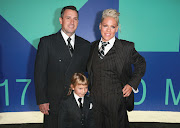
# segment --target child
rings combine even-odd
[[[67,98],[62,101],[62,106],[59,113],[58,126],[58,128],[94,128],[94,123],[92,115],[92,104],[90,98],[85,95],[87,93],[88,89],[88,83],[87,79],[83,74],[79,73],[75,73],[72,78],[71,81],[71,83],[68,95],[69,95]],[[73,89],[73,93],[72,91]]]

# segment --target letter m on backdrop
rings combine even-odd
[[[174,91],[173,86],[171,79],[166,79],[166,90],[165,101],[165,105],[168,105],[169,96],[169,92],[171,92],[174,104],[174,105],[178,105],[180,98],[180,91],[178,94],[177,99],[176,99]],[[169,89],[170,89],[170,90],[169,91]]]

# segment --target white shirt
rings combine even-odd
[[[69,37],[69,36],[65,34],[62,30],[61,28],[61,33],[66,44],[67,45],[68,45],[68,41],[67,40]],[[69,38],[71,38],[71,41],[70,42],[74,50],[75,38],[75,33]]]
[[[113,38],[108,41],[106,41],[110,43],[106,45],[104,50],[104,54],[105,56],[112,47],[113,47],[115,40],[115,35]],[[102,42],[103,42],[102,39],[102,37],[99,43],[99,50],[102,45],[101,41]]]
[[[78,100],[80,98],[82,98],[81,102],[83,106],[84,101],[84,97],[80,97],[73,91],[74,96],[77,103],[80,108],[80,104]]]

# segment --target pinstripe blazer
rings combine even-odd
[[[146,65],[145,59],[136,51],[134,47],[134,43],[128,41],[122,40],[120,40],[116,38],[115,41],[116,45],[115,50],[115,62],[117,66],[118,77],[120,82],[125,86],[127,84],[128,84],[135,89],[137,89],[142,77],[143,77],[144,73],[145,73]],[[91,69],[91,66],[93,61],[93,57],[95,53],[95,48],[98,47],[100,40],[93,42],[92,45],[90,52],[90,56],[89,56],[87,68],[88,70],[90,85],[90,90],[92,85],[93,86],[92,80],[93,78],[93,73]],[[134,106],[134,93],[132,92],[130,96],[126,98],[127,104],[126,102],[126,107],[129,111],[133,110]],[[134,71],[132,71],[132,64],[134,67]]]

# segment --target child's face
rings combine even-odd
[[[74,94],[75,93],[80,97],[85,97],[83,96],[87,93],[88,89],[88,85],[80,85],[78,84],[74,87],[72,84],[72,89],[74,90]]]

